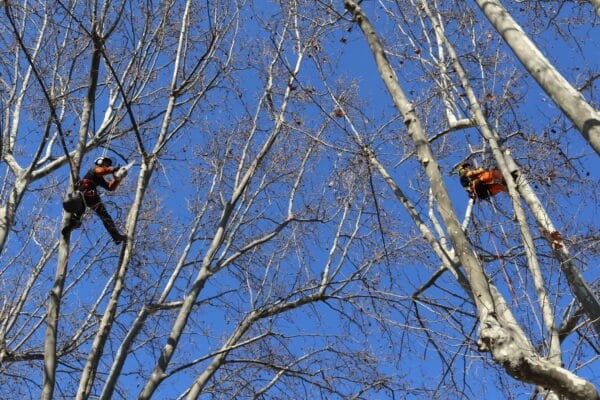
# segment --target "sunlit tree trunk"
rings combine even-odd
[[[47,318],[47,326],[45,338],[45,358],[44,379],[42,399],[52,400],[56,378],[55,375],[57,366],[56,349],[61,300],[68,267],[70,251],[70,232],[66,235],[61,235],[58,256],[58,260],[54,284],[48,301]],[[94,50],[90,62],[89,88],[83,106],[77,148],[73,159],[74,177],[78,176],[79,165],[82,157],[92,116],[92,110],[95,103],[101,52],[101,40],[94,25],[92,32],[92,42]],[[69,224],[70,218],[70,213],[64,211],[62,222],[63,228]],[[71,181],[68,190],[72,190],[78,182]]]
[[[600,155],[600,113],[591,106],[584,98],[556,69],[529,38],[498,0],[477,0],[478,5],[521,62],[542,88],[573,123],[593,149]]]
[[[595,328],[600,335],[600,303],[589,286],[582,277],[580,270],[575,264],[562,235],[557,231],[539,199],[529,184],[525,175],[519,173],[519,168],[508,150],[501,148],[498,142],[498,135],[494,133],[485,117],[476,95],[470,84],[466,71],[462,66],[459,58],[450,42],[445,36],[441,24],[436,24],[433,15],[431,20],[449,53],[454,68],[466,93],[471,106],[473,116],[483,135],[490,145],[497,163],[509,185],[514,207],[521,229],[529,231],[525,215],[520,205],[520,200],[512,188],[517,189],[528,206],[537,222],[539,227],[558,260],[575,295],[581,303]],[[554,321],[555,317],[551,309],[548,293],[539,266],[530,264],[531,271],[538,289],[539,301],[542,306],[547,330],[551,337],[550,341],[551,358],[555,358],[557,363],[561,364],[558,334]],[[526,251],[535,248],[530,233],[524,232],[524,246]],[[431,15],[426,3],[422,3],[425,11]],[[529,258],[538,259],[534,254]]]
[[[515,189],[512,173],[517,170],[508,166],[504,159],[505,155],[500,146],[496,137],[492,132],[488,125],[473,89],[470,84],[466,73],[452,45],[445,36],[444,30],[439,18],[435,18],[426,2],[422,2],[423,8],[428,15],[442,43],[448,50],[454,69],[459,77],[463,88],[471,105],[474,120],[488,142],[500,169],[506,178],[515,214],[521,233],[529,268],[537,291],[539,303],[542,309],[542,314],[549,337],[550,349],[549,359],[556,365],[562,365],[562,359],[558,331],[555,325],[555,317],[552,308],[548,291],[545,285],[535,248],[534,241],[530,232],[529,225],[519,196]]]
[[[0,155],[8,168],[4,180],[9,180],[9,170],[14,176],[14,182],[5,204],[0,204],[0,252],[4,248],[10,231],[14,224],[17,210],[23,198],[25,191],[32,179],[31,174],[40,155],[45,146],[50,127],[49,125],[40,143],[38,152],[29,167],[23,168],[17,161],[13,155],[17,134],[20,124],[20,112],[22,108],[26,90],[31,80],[35,80],[34,65],[29,65],[23,79],[22,89],[19,89],[16,82],[9,92],[11,101],[2,107],[3,111],[7,106],[6,117],[2,114],[4,131],[2,133],[2,141],[7,138],[6,143],[4,143]],[[23,34],[23,27],[18,27],[16,21],[8,4],[2,4],[3,11],[11,23],[16,38],[15,53],[15,60],[21,59],[18,56],[24,46],[22,38]],[[45,20],[39,31],[38,39],[33,49],[29,49],[25,58],[31,62],[35,60],[40,50],[47,27]],[[7,111],[12,109],[12,113]]]
[[[160,131],[153,147],[149,152],[144,147],[148,144],[138,135],[138,146],[141,165],[135,197],[129,211],[126,223],[125,230],[128,234],[128,239],[124,244],[115,277],[115,283],[107,306],[105,310],[90,351],[79,384],[77,399],[87,399],[90,395],[91,390],[96,378],[98,365],[103,354],[105,345],[108,339],[115,321],[115,317],[121,294],[125,286],[126,276],[133,254],[133,245],[134,235],[140,216],[146,193],[162,150],[174,137],[172,133],[173,115],[177,108],[177,102],[182,95],[186,93],[186,86],[197,79],[196,75],[189,76],[181,80],[182,73],[181,68],[182,59],[186,57],[186,44],[190,34],[189,30],[190,10],[192,2],[188,0],[180,17],[180,32],[169,90],[170,94],[168,98]],[[204,56],[197,64],[198,75],[205,70],[207,64],[214,63],[213,59],[214,53],[221,42],[221,36],[225,32],[213,32],[213,40],[206,44],[207,48]],[[122,367],[123,358],[117,360],[109,382],[103,392],[103,396],[110,397],[115,389],[114,385]],[[222,66],[216,73],[215,79],[224,72],[226,66]],[[143,323],[145,316],[142,310],[142,316],[138,323]],[[203,96],[198,96],[195,102],[196,104]],[[107,63],[112,62],[106,58]],[[201,88],[205,91],[209,88]]]

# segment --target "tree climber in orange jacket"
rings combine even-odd
[[[507,192],[507,186],[501,171],[497,169],[487,170],[480,168],[473,170],[471,164],[467,162],[462,164],[458,170],[461,184],[469,194],[470,198],[487,199],[501,192]]]
[[[121,234],[116,227],[112,218],[105,208],[97,191],[98,186],[110,191],[114,191],[120,185],[120,180],[114,175],[119,169],[119,167],[112,167],[112,159],[105,157],[99,157],[95,162],[95,166],[90,169],[79,183],[80,188],[84,196],[85,204],[81,205],[77,211],[71,213],[71,218],[68,225],[61,231],[65,235],[74,229],[78,228],[81,224],[83,216],[87,207],[91,208],[98,215],[106,229],[111,236],[115,243],[119,244],[125,240],[126,236]],[[103,177],[112,173],[114,178],[108,182]]]

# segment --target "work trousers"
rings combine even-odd
[[[84,195],[86,205],[71,214],[71,219],[69,223],[69,229],[75,229],[80,226],[85,212],[86,206],[92,209],[98,216],[106,229],[113,239],[117,239],[121,236],[112,218],[106,209],[100,197],[97,194],[93,195]]]

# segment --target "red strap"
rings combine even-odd
[[[93,181],[84,178],[82,181],[82,188],[85,190],[93,189]]]

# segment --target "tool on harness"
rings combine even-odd
[[[84,195],[82,191],[77,189],[66,195],[63,199],[62,203],[64,210],[70,213],[75,213],[82,209],[85,209],[85,202]]]

